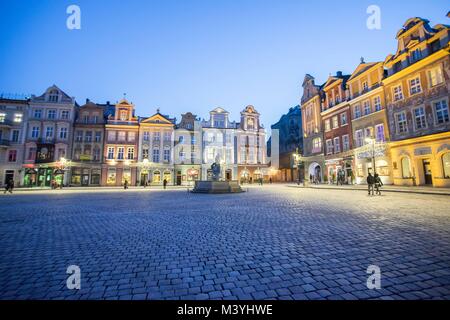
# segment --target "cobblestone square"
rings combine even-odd
[[[192,300],[215,299],[239,300],[249,299],[450,299],[450,202],[448,196],[387,193],[380,197],[368,197],[365,192],[348,190],[321,190],[290,188],[284,185],[250,187],[246,193],[233,195],[207,195],[191,194],[182,189],[165,190],[75,190],[22,192],[0,196],[0,299],[187,299]],[[67,267],[75,264],[81,268],[81,287],[79,291],[66,289]],[[378,265],[381,269],[381,290],[369,290],[366,285],[368,265]]]

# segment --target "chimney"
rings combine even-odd
[[[338,77],[342,77],[342,71],[337,71],[336,76]]]
[[[91,100],[87,98],[86,100],[86,104],[88,104],[90,101]]]

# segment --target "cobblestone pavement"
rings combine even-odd
[[[104,191],[77,192],[61,191],[0,195],[0,299],[373,299],[450,299],[450,198],[445,196],[389,194],[379,197],[369,197],[362,192],[289,188],[285,186],[250,187],[248,193],[233,195],[207,195],[189,194],[185,190],[112,192]],[[66,288],[66,270],[69,265],[78,265],[81,269],[81,290],[73,291]],[[366,285],[368,265],[378,265],[382,271],[381,290],[369,290]]]

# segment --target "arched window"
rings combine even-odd
[[[408,157],[403,157],[401,161],[402,177],[405,178],[411,178],[412,174],[411,175],[411,170],[410,161]]]
[[[442,156],[443,168],[444,174],[444,178],[449,179],[450,179],[450,151]]]
[[[154,171],[153,174],[153,183],[160,183],[161,181],[161,175],[160,171]]]
[[[171,172],[169,171],[165,171],[163,177],[167,182],[168,183],[172,182],[171,181]]]

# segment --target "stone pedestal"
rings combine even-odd
[[[194,193],[217,194],[236,193],[240,193],[244,192],[240,186],[238,181],[196,181],[195,186],[192,192]]]

